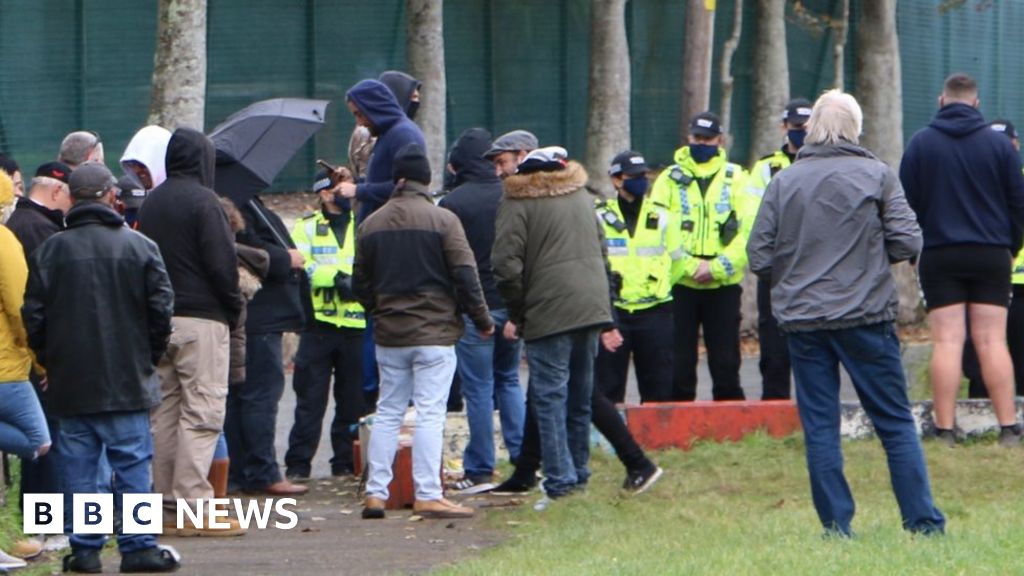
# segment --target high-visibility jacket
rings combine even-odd
[[[354,230],[354,214],[347,226],[343,245],[339,246],[336,236],[328,220],[321,211],[302,217],[297,221],[291,233],[294,243],[303,256],[305,269],[311,284],[313,306],[316,320],[339,327],[362,329],[366,327],[364,310],[360,304],[353,300],[343,300],[335,289],[335,278],[339,271],[351,276],[353,268],[355,247]]]
[[[681,273],[682,251],[682,242],[678,219],[671,211],[666,203],[646,195],[642,201],[635,230],[631,237],[617,199],[599,200],[596,205],[596,213],[604,228],[609,263],[617,282],[614,304],[618,308],[631,312],[646,309],[671,300],[671,289]]]
[[[762,197],[768,185],[775,174],[790,166],[792,162],[789,157],[781,148],[759,159],[752,168],[750,172],[750,188],[751,192],[757,194],[758,197]]]
[[[681,264],[682,272],[678,283],[694,289],[712,289],[741,283],[747,261],[746,246],[760,202],[759,197],[749,189],[749,176],[743,168],[728,161],[724,150],[707,162],[698,165],[690,156],[689,147],[685,146],[675,152],[675,164],[665,169],[658,177],[653,185],[652,196],[656,198],[668,198],[670,210],[679,218],[684,253]],[[702,285],[692,279],[702,260],[708,261],[713,280]]]

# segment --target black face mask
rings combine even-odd
[[[406,114],[409,119],[412,120],[414,119],[418,110],[420,106],[420,101],[410,101],[407,107]]]

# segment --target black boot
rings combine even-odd
[[[100,558],[99,550],[87,549],[89,550],[79,550],[67,555],[63,559],[63,572],[86,573],[102,573],[103,570]]]
[[[153,547],[134,552],[123,554],[120,569],[120,573],[140,573],[175,572],[180,566],[180,555],[172,546],[159,545]]]

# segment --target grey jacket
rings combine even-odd
[[[898,297],[889,264],[916,258],[922,246],[922,236],[914,213],[908,205],[898,178],[891,168],[860,146],[845,143],[834,146],[808,145],[801,150],[797,162],[774,177],[764,195],[747,248],[751,271],[770,279],[772,310],[782,330],[790,332],[845,328],[891,321],[897,316]]]

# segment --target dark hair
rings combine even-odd
[[[20,166],[14,159],[4,154],[0,154],[0,170],[2,170],[10,176],[13,176],[15,172],[20,172]]]
[[[976,81],[968,75],[964,73],[955,73],[947,77],[944,83],[943,90],[943,95],[956,99],[967,99],[976,98],[978,91],[978,87]]]

